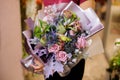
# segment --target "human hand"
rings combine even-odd
[[[43,71],[44,66],[41,62],[36,59],[33,60],[34,64],[29,65],[32,67],[33,67],[35,73],[38,73]]]
[[[82,9],[86,9],[90,7],[94,9],[95,9],[95,0],[86,0],[86,1],[80,4],[80,6]]]

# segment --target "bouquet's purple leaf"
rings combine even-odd
[[[32,53],[28,44],[28,43],[26,39],[24,44],[23,44],[27,53],[29,54],[33,54]]]
[[[25,40],[25,48],[28,48],[25,50],[29,51],[27,49],[31,50],[30,49],[32,50],[32,48],[30,44],[29,40],[32,36],[32,31],[30,30],[25,30],[27,31],[23,31],[23,34],[26,39]]]
[[[23,35],[24,35],[26,39],[30,39],[32,36],[32,31],[30,30],[25,30],[24,32],[23,30]]]
[[[55,71],[56,73],[56,71],[59,72],[63,72],[64,70],[64,66],[61,62],[55,61],[54,63],[55,65],[53,67]]]
[[[29,26],[32,31],[33,31],[34,27],[34,22],[30,17],[25,20],[25,21],[28,26]]]
[[[50,57],[52,58],[45,64],[44,71],[45,78],[49,78],[50,75],[53,75],[54,71],[54,66],[52,65],[56,64],[52,61],[54,61],[54,57]]]
[[[29,49],[33,49],[32,48],[28,40],[31,38],[31,31],[29,30],[25,30],[27,31],[23,31],[23,36],[24,34],[23,38],[24,36],[24,41],[25,41],[23,45],[24,45],[25,49],[28,54],[32,54],[31,50]]]
[[[54,72],[63,72],[64,68],[64,66],[61,62],[55,61],[54,56],[52,57],[51,58],[46,64],[44,68],[44,70],[45,78],[49,78],[50,75],[53,75]]]

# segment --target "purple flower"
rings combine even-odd
[[[49,31],[46,35],[47,43],[48,45],[51,44],[49,45],[54,44],[57,42],[58,38],[57,33],[56,35],[56,30],[55,26],[51,26],[50,33]]]
[[[29,16],[29,18],[25,20],[25,22],[30,28],[32,31],[34,28],[34,22]]]

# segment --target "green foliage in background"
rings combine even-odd
[[[108,72],[112,73],[114,71],[118,71],[116,72],[120,73],[120,42],[115,42],[116,47],[118,47],[117,51],[113,54],[117,54],[110,60],[110,67],[106,70],[108,70]]]
[[[115,53],[117,53],[117,55],[111,59],[110,64],[110,68],[113,70],[120,70],[120,50],[119,50]]]

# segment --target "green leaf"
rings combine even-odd
[[[65,16],[64,18],[64,22],[66,22],[68,20]]]
[[[58,33],[63,34],[67,31],[66,30],[65,27],[61,24],[57,27]]]
[[[75,31],[75,28],[71,27],[67,27],[70,29],[74,31]]]
[[[45,33],[51,30],[48,28],[50,28],[49,24],[48,26],[47,24],[44,30]]]
[[[46,43],[46,42],[45,38],[41,38],[40,41],[44,46]]]
[[[34,29],[33,35],[38,38],[40,39],[48,30],[49,32],[49,27],[50,27],[47,23],[41,20],[39,20],[39,26],[36,26]]]
[[[42,20],[39,20],[40,25],[41,29],[43,27],[43,23]]]
[[[50,26],[45,22],[41,20],[39,20],[41,31],[43,34],[47,32],[48,31],[49,31]]]
[[[42,35],[41,28],[37,26],[34,28],[34,30],[33,35],[38,38],[40,39],[41,35]]]
[[[115,45],[120,44],[120,42],[115,42]]]
[[[72,39],[68,37],[63,35],[59,35],[59,38],[63,41],[68,42],[72,40]]]

